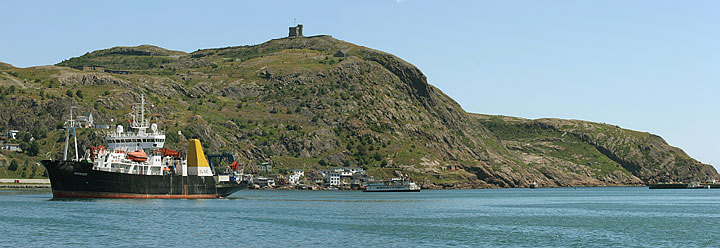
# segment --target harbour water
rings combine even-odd
[[[242,190],[225,199],[196,200],[51,200],[51,192],[44,190],[0,190],[0,246],[27,247],[127,246],[131,247],[166,246],[194,247],[211,245],[217,246],[264,247],[292,246],[305,247],[519,247],[556,247],[560,246],[583,247],[720,247],[720,190],[650,190],[645,187],[622,188],[566,188],[421,191],[413,193],[365,193],[357,191],[320,191]]]

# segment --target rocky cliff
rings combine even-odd
[[[237,154],[249,170],[255,170],[258,162],[273,161],[280,172],[288,168],[318,169],[335,166],[361,166],[377,177],[391,177],[400,174],[410,175],[427,187],[523,187],[535,181],[547,186],[609,185],[638,185],[650,182],[670,180],[694,180],[717,177],[715,170],[694,160],[656,136],[593,123],[559,120],[529,120],[468,114],[456,102],[428,83],[422,72],[411,64],[392,55],[325,36],[288,39],[275,39],[258,45],[199,50],[189,54],[151,46],[121,47],[98,51],[64,61],[55,66],[17,68],[7,65],[0,66],[3,103],[0,107],[0,129],[47,130],[47,135],[39,140],[44,156],[58,154],[62,145],[62,133],[57,128],[68,115],[68,105],[78,105],[83,112],[92,112],[97,122],[124,126],[131,107],[144,94],[154,104],[153,119],[167,134],[169,147],[184,147],[188,138],[199,137],[208,151],[227,151]],[[91,130],[82,132],[83,145],[99,142],[102,134]],[[82,66],[102,67],[100,71],[81,71]]]
[[[648,133],[623,129],[613,125],[574,120],[548,119],[530,120],[512,117],[471,114],[478,124],[490,129],[515,156],[538,172],[538,180],[547,183],[554,181],[560,185],[567,183],[571,185],[606,185],[625,184],[629,185],[673,181],[703,181],[716,178],[718,174],[712,166],[698,162],[687,155],[681,149],[668,145],[661,137]],[[566,178],[561,181],[556,178]]]

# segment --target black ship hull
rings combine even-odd
[[[109,172],[92,170],[92,164],[88,162],[58,161],[45,160],[41,162],[45,167],[49,175],[54,198],[218,198],[227,196],[247,186],[233,182],[217,182],[214,176],[153,175],[139,175]]]

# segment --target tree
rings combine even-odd
[[[34,141],[32,141],[29,146],[26,152],[29,156],[37,156],[37,155],[39,152],[39,146],[38,142]]]
[[[31,166],[31,171],[30,178],[32,178],[36,176],[37,174],[38,166]]]
[[[27,132],[20,132],[18,135],[18,139],[23,141],[26,142],[30,142],[30,139],[33,137],[32,134],[31,134]]]
[[[41,127],[33,129],[32,132],[32,136],[36,138],[37,139],[43,139],[47,137],[47,128],[43,126],[41,126]]]
[[[18,165],[19,166],[17,161],[13,159],[10,163],[9,167],[7,168],[12,171],[16,171],[18,169]]]
[[[65,94],[69,97],[73,97],[73,92],[71,90],[67,90]]]
[[[77,90],[76,93],[76,94],[79,98],[83,98],[83,96],[84,96],[82,91],[81,90]]]

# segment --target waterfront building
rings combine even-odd
[[[340,173],[334,172],[326,175],[325,180],[326,185],[333,186],[339,186],[340,184]]]
[[[300,181],[301,175],[297,174],[291,174],[287,177],[290,185],[297,185]]]
[[[267,186],[275,186],[275,181],[273,178],[263,177],[254,177],[253,179],[253,183],[256,184],[257,184],[262,187]]]

